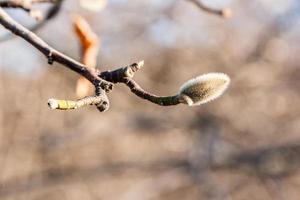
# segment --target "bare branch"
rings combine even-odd
[[[125,78],[123,82],[124,83],[130,88],[131,92],[132,92],[139,97],[161,106],[168,106],[177,105],[181,103],[179,95],[169,96],[158,96],[145,91],[133,80],[129,78]]]
[[[91,51],[89,52],[83,52],[90,57],[85,59],[92,59],[91,61],[83,59],[88,66],[78,62],[56,50],[49,45],[36,35],[15,21],[0,8],[0,23],[6,28],[16,35],[21,37],[24,39],[41,52],[48,58],[48,63],[51,64],[55,61],[80,74],[92,83],[95,87],[95,96],[88,97],[75,101],[50,99],[48,103],[50,108],[66,110],[75,109],[88,105],[96,105],[100,111],[106,111],[109,107],[109,102],[106,93],[112,90],[113,83],[122,83],[128,86],[132,92],[139,97],[161,106],[167,106],[176,105],[181,103],[190,105],[190,106],[203,104],[201,102],[207,102],[220,96],[226,89],[230,82],[230,79],[227,75],[219,73],[213,73],[200,76],[185,83],[176,95],[170,96],[158,96],[145,91],[132,79],[137,71],[144,65],[144,61],[143,61],[111,71],[102,72],[96,69],[95,69],[98,46],[91,43],[97,44],[97,37],[90,31],[92,33],[84,33],[84,31],[90,30],[86,22],[81,21],[81,26],[77,30],[78,35],[79,35],[85,51]]]
[[[56,50],[50,46],[35,34],[30,31],[10,17],[4,10],[0,8],[0,23],[6,28],[16,35],[21,37],[28,42],[46,56],[49,64],[53,64],[55,61],[61,64],[83,76],[96,86],[99,86],[106,91],[111,91],[113,84],[106,81],[102,79],[97,76],[96,70],[88,68],[84,65],[67,56]]]

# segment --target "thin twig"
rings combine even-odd
[[[132,79],[126,78],[128,79],[124,79],[123,83],[127,85],[134,94],[141,98],[149,101],[158,105],[163,106],[171,106],[181,104],[179,96],[177,94],[173,96],[158,96],[145,91]]]
[[[144,90],[132,79],[135,73],[140,69],[141,69],[144,64],[144,60],[140,62],[131,64],[130,66],[125,67],[117,69],[113,71],[108,71],[100,73],[100,77],[101,77],[106,80],[115,83],[122,83],[129,87],[132,93],[141,98],[149,101],[155,104],[162,106],[169,106],[176,105],[180,103],[180,99],[178,95],[170,96],[158,96],[150,93]]]

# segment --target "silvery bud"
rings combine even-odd
[[[188,81],[181,86],[180,91],[178,96],[180,100],[181,103],[184,103],[189,105],[190,106],[194,106],[206,103],[215,99],[222,95],[227,88],[230,82],[230,80],[229,76],[223,73],[209,73],[207,74],[201,75],[195,78]]]

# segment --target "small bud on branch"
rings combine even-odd
[[[98,109],[102,112],[106,110],[107,109],[105,109],[108,104],[108,100],[102,96],[100,95],[98,96],[92,96],[83,98],[79,100],[74,101],[72,100],[65,100],[49,99],[48,101],[48,105],[50,109],[55,110],[53,109],[64,110],[68,110],[77,109],[85,106],[92,105],[96,105]]]
[[[181,102],[189,105],[190,106],[194,106],[203,104],[211,101],[217,98],[223,94],[227,88],[230,82],[230,80],[229,76],[223,73],[210,73],[202,75],[190,80],[181,86],[179,94],[179,98]]]

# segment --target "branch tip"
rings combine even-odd
[[[95,96],[91,96],[85,97],[81,99],[77,100],[67,100],[49,99],[48,101],[48,105],[50,109],[55,110],[53,109],[64,110],[69,110],[81,108],[90,105],[94,105],[102,112],[108,110],[109,106],[109,102],[107,97],[105,93],[104,92],[100,94]]]
[[[127,78],[133,78],[135,73],[136,72],[144,66],[144,60],[138,62],[131,64],[131,65],[124,68],[124,76]]]
[[[58,100],[53,99],[49,99],[47,105],[48,103],[49,108],[52,110],[57,109],[59,106],[58,102],[56,101]]]
[[[145,62],[143,61],[145,60],[142,60],[137,63],[138,65],[138,67],[139,69],[143,67]]]

